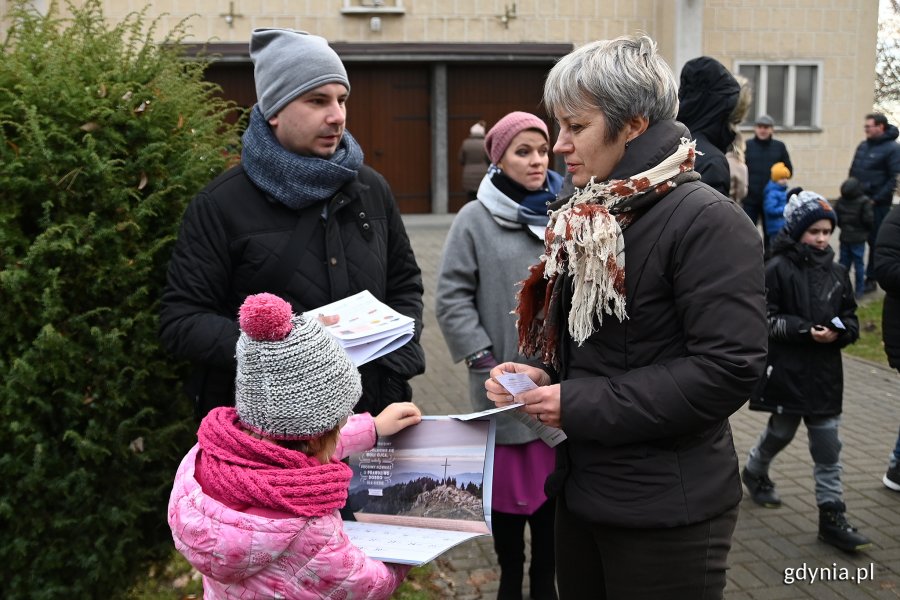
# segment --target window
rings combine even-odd
[[[405,14],[405,9],[402,0],[343,0],[342,14],[375,14],[379,13],[388,14]]]
[[[763,114],[769,114],[780,128],[791,129],[816,129],[819,125],[821,73],[821,64],[814,62],[797,62],[789,63],[779,62],[765,63],[737,62],[737,72],[748,79],[753,89],[753,101],[743,124],[751,127],[757,116]]]

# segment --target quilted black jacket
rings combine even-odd
[[[186,389],[195,401],[200,418],[214,406],[234,404],[235,347],[239,334],[236,314],[246,296],[262,292],[276,293],[290,302],[295,312],[309,310],[367,289],[380,300],[416,321],[416,336],[405,346],[360,368],[364,392],[356,411],[377,413],[390,402],[409,400],[412,394],[406,380],[425,371],[424,353],[419,343],[422,326],[422,278],[391,191],[383,177],[367,165],[327,203],[328,219],[323,218],[325,202],[296,211],[268,198],[249,179],[239,165],[209,183],[187,207],[170,263],[160,318],[160,335],[165,347],[177,357],[190,360],[196,368]],[[278,277],[280,261],[299,220],[315,220],[302,253],[294,258],[295,266],[289,277]]]

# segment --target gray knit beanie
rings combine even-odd
[[[350,415],[362,392],[359,372],[345,351],[333,337],[327,333],[316,319],[293,315],[290,304],[275,295],[263,293],[248,297],[240,308],[239,317],[241,332],[236,348],[237,367],[235,407],[241,423],[256,432],[277,439],[311,439],[332,430],[344,418]]]
[[[301,95],[328,83],[340,83],[350,90],[350,85],[345,68],[341,60],[324,38],[301,31],[268,28],[253,30],[250,42],[250,57],[254,64],[254,76],[259,107],[266,121],[275,115],[291,101]]]

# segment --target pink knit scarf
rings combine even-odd
[[[303,517],[324,516],[345,505],[352,471],[346,464],[336,461],[323,464],[299,451],[288,449],[253,437],[240,428],[236,409],[228,407],[220,407],[211,411],[202,421],[198,433],[200,451],[197,466],[198,475],[209,493],[225,503],[272,509]]]

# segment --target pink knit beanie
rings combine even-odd
[[[545,137],[549,142],[548,129],[544,121],[531,113],[516,111],[508,114],[498,121],[488,132],[485,138],[485,149],[492,163],[496,165],[500,160],[514,137],[519,133],[528,129],[536,129],[542,132]]]

